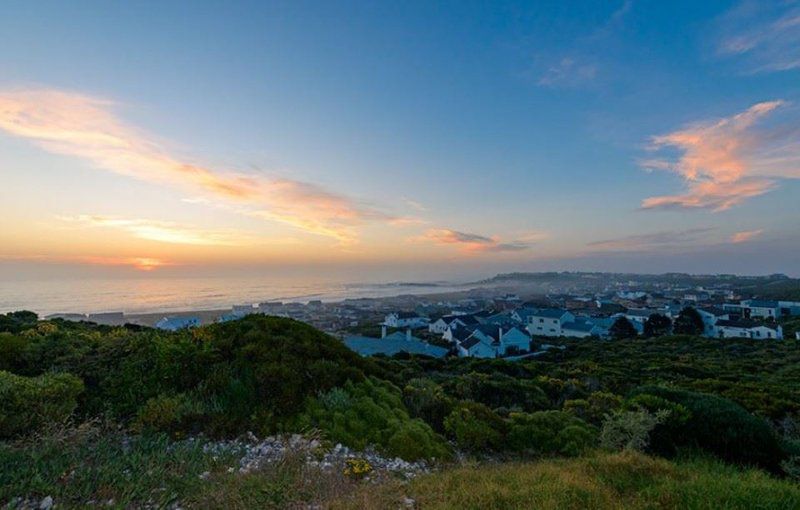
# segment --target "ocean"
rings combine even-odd
[[[171,278],[124,279],[115,278],[103,279],[93,278],[77,279],[19,280],[0,282],[0,312],[31,310],[42,316],[54,313],[90,313],[120,311],[130,314],[200,310],[226,309],[235,304],[249,304],[267,301],[306,301],[310,300],[337,301],[349,298],[363,298],[385,297],[403,294],[425,294],[463,290],[458,284],[445,282],[427,283],[406,283],[402,282],[362,283],[327,281],[300,282],[295,278],[286,281],[272,277],[249,277]]]

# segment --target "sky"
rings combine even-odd
[[[800,2],[683,1],[511,2],[32,2],[4,1],[0,18],[0,278],[104,275],[143,278],[237,273],[346,274],[380,280],[465,278],[515,270],[589,270],[800,275]]]

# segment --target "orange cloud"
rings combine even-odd
[[[662,159],[649,159],[639,163],[648,170],[665,170],[674,172],[684,179],[687,189],[685,193],[652,197],[643,200],[642,208],[646,209],[671,207],[688,208],[709,208],[716,211],[725,210],[749,198],[761,195],[775,188],[780,179],[800,179],[800,146],[797,129],[782,127],[766,130],[756,131],[755,126],[758,121],[785,105],[782,100],[759,103],[736,115],[716,121],[694,124],[669,134],[653,137],[652,149],[657,150],[667,147],[677,148],[681,153],[677,161]]]
[[[521,251],[529,249],[532,243],[543,238],[543,234],[539,233],[529,233],[522,239],[506,242],[502,242],[496,237],[490,237],[448,229],[429,229],[420,237],[412,239],[414,241],[431,242],[442,245],[452,245],[457,247],[466,252],[508,252]]]
[[[0,93],[0,129],[10,134],[32,140],[50,152],[82,158],[99,168],[144,181],[164,184],[187,190],[207,200],[222,201],[245,209],[237,209],[246,214],[285,223],[308,232],[332,237],[344,243],[356,239],[355,227],[370,221],[392,222],[396,218],[350,198],[305,182],[213,170],[184,161],[168,152],[151,137],[126,124],[113,114],[111,102],[93,97],[54,90],[20,90]]]
[[[148,257],[109,257],[88,256],[75,259],[78,262],[95,265],[112,266],[128,266],[143,271],[151,271],[163,266],[174,265],[164,260]]]
[[[730,241],[733,243],[742,243],[747,242],[759,236],[763,233],[763,229],[757,229],[759,230],[743,231],[734,233],[731,237]]]

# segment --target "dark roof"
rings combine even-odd
[[[479,339],[473,336],[469,338],[460,343],[461,347],[468,350],[469,349],[474,346],[481,342],[480,341]]]
[[[533,315],[537,317],[557,318],[561,318],[567,311],[562,309],[554,308],[547,309],[540,309]]]
[[[404,312],[400,311],[402,312],[397,312],[396,314],[400,319],[404,319],[417,318],[421,316],[418,313],[414,312]]]
[[[727,327],[742,328],[747,329],[762,326],[772,329],[776,327],[752,320],[744,319],[738,320],[718,320],[715,325],[718,326]]]
[[[716,316],[728,315],[730,312],[719,307],[713,306],[709,306],[707,307],[702,307],[698,309],[702,311]]]
[[[780,304],[776,301],[766,300],[751,300],[745,305],[751,307],[774,308],[778,308]]]
[[[471,328],[456,328],[451,330],[452,338],[458,341],[462,341],[469,337],[475,331]]]
[[[586,332],[590,332],[595,327],[593,323],[587,322],[567,322],[562,325],[562,331],[565,330],[577,331]]]

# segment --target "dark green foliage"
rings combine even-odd
[[[446,395],[441,387],[429,379],[422,379],[418,378],[410,380],[403,390],[403,400],[411,416],[423,420],[439,433],[444,433],[444,420],[451,412],[454,404],[452,399]]]
[[[0,332],[18,333],[24,330],[35,326],[39,317],[34,312],[26,311],[17,311],[4,314],[6,315],[0,314]]]
[[[523,451],[541,455],[558,455],[577,456],[592,445],[596,438],[596,430],[585,422],[569,413],[558,411],[541,411],[534,413],[514,413],[510,414],[510,420],[506,442],[509,449],[516,451]]]
[[[624,317],[618,317],[608,330],[611,337],[618,340],[621,339],[633,338],[637,336],[638,332],[628,319]]]
[[[459,403],[448,417],[444,420],[444,426],[448,436],[452,438],[460,448],[470,451],[477,452],[489,450],[500,450],[503,446],[503,440],[507,426],[504,420],[484,404],[466,401]]]
[[[568,400],[564,403],[563,410],[571,413],[579,418],[595,425],[600,425],[606,415],[615,411],[621,407],[623,403],[623,399],[617,395],[607,392],[594,392],[586,399],[580,399]]]
[[[672,327],[672,323],[671,319],[661,314],[651,314],[645,322],[644,325],[644,337],[657,337],[669,334]]]
[[[301,428],[316,428],[322,431],[328,439],[356,448],[362,449],[371,444],[380,447],[388,454],[410,460],[422,458],[444,458],[450,456],[445,441],[423,421],[409,416],[401,400],[402,395],[399,389],[389,383],[372,378],[356,384],[348,382],[341,388],[335,388],[308,401],[305,411],[297,418],[297,425]]]
[[[443,386],[446,392],[455,398],[461,400],[469,400],[482,403],[493,409],[503,408],[524,411],[532,411],[550,408],[549,399],[537,382],[532,380],[520,379],[500,373],[487,374],[483,373],[471,373],[466,375],[448,379]]]
[[[675,334],[688,335],[702,335],[704,331],[704,324],[702,318],[695,308],[689,307],[685,307],[676,318],[673,327],[673,331]]]
[[[773,431],[764,420],[749,414],[740,406],[729,400],[712,395],[654,386],[646,386],[636,389],[631,396],[635,399],[643,394],[658,397],[683,406],[690,414],[684,422],[664,423],[665,430],[651,437],[651,446],[655,451],[669,452],[671,448],[685,446],[707,451],[726,461],[740,464],[757,466],[779,473],[781,461],[786,457],[781,445]],[[658,401],[646,396],[637,401],[644,405],[661,406]]]
[[[77,405],[77,396],[85,389],[80,379],[70,374],[46,374],[33,378],[16,375],[0,370],[0,438],[7,438],[26,433],[33,432],[45,426],[57,425],[69,418]]]

